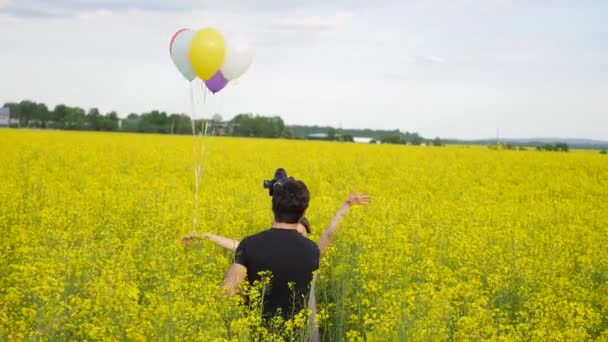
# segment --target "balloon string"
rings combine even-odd
[[[190,81],[190,93],[191,111],[191,115],[192,133],[194,137],[195,135],[195,124],[194,117],[195,113],[194,94],[194,87],[193,82],[195,81]]]
[[[219,104],[218,113],[221,115],[223,115],[223,107],[224,97],[224,93],[223,95],[219,97]]]
[[[199,164],[196,151],[196,139],[195,116],[194,89],[193,80],[190,83],[191,116],[191,124],[193,139],[193,154],[194,164],[195,186],[194,202],[193,223],[193,231],[196,231],[197,221],[198,205],[199,183]]]
[[[205,142],[201,141],[201,147],[200,156],[201,164],[199,167],[199,184],[202,184],[202,180],[204,173],[205,168],[204,151],[204,143]],[[203,113],[206,108],[206,100],[207,90],[205,87],[203,90]],[[204,117],[203,118],[201,121],[203,128],[203,136],[206,136],[207,131],[206,130],[206,123]],[[203,115],[204,116],[204,112]]]
[[[206,103],[207,91],[206,87],[203,87],[203,103]]]
[[[200,191],[200,187],[202,183],[203,176],[205,167],[204,166],[204,143],[201,138],[201,146],[200,153],[197,160],[196,177],[197,177],[196,182],[196,193],[195,210],[199,211],[198,210],[198,199]],[[205,125],[204,117],[206,108],[206,89],[203,89],[203,107],[202,111],[203,113],[203,117],[201,121],[202,125]],[[204,137],[206,135],[206,127],[204,127],[202,132]],[[195,218],[196,220],[196,215]]]

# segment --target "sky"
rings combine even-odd
[[[191,114],[190,87],[174,67],[168,52],[170,38],[177,29],[213,27],[234,41],[246,41],[255,48],[255,59],[247,73],[216,95],[207,97],[204,105],[196,105],[195,117],[208,116],[217,112],[227,119],[241,112],[280,116],[289,124],[313,124],[349,128],[396,129],[419,132],[422,136],[471,139],[495,137],[497,128],[503,138],[548,137],[608,139],[608,1],[516,0],[334,0],[281,1],[277,0],[169,1],[147,0],[0,0],[0,103],[30,100],[46,103],[52,109],[57,103],[116,112],[121,116],[153,110]]]

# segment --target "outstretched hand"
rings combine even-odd
[[[371,197],[365,192],[358,193],[354,191],[353,190],[348,196],[345,202],[346,203],[350,205],[368,205],[371,201]]]
[[[184,245],[188,245],[193,242],[198,240],[202,240],[206,238],[206,234],[203,234],[195,232],[191,232],[182,237],[181,241]]]

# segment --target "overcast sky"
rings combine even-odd
[[[169,39],[176,30],[186,27],[196,29],[212,26],[229,36],[238,36],[254,45],[256,54],[253,65],[246,74],[207,102],[206,108],[197,107],[197,115],[218,111],[227,119],[240,112],[280,115],[290,124],[315,124],[351,128],[386,128],[420,132],[424,136],[471,138],[493,137],[498,127],[502,137],[571,137],[608,139],[608,1],[511,0],[341,1],[218,0],[214,1],[100,0],[0,0],[0,104],[27,99],[47,103],[51,108],[60,103],[88,108],[97,107],[104,112],[115,110],[122,116],[154,109],[190,114],[189,85],[175,69],[168,52]]]

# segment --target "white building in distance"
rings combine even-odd
[[[354,142],[359,143],[372,143],[370,142],[375,139],[372,138],[366,137],[354,137]]]
[[[10,122],[10,108],[6,107],[0,107],[0,127],[4,127],[9,126]]]

